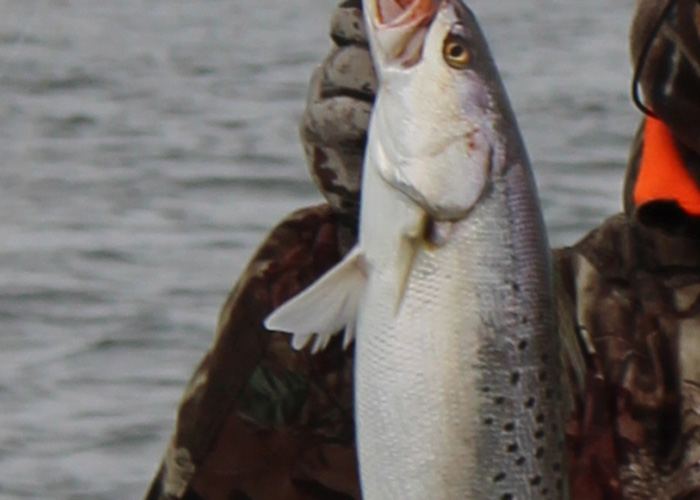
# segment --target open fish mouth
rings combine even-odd
[[[414,65],[420,60],[424,41],[429,26],[436,16],[439,9],[444,0],[365,0],[366,14],[370,30],[370,37],[374,40],[373,53],[380,66],[394,66],[409,67]]]
[[[434,17],[441,0],[370,0],[369,4],[374,4],[375,8],[373,13],[375,17],[375,21],[378,27],[399,27],[411,25],[422,25],[428,22]]]

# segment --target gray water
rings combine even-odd
[[[123,499],[140,497],[154,473],[170,433],[183,384],[211,342],[218,308],[256,245],[275,222],[294,209],[320,200],[307,176],[296,134],[308,77],[329,47],[326,33],[333,0],[0,0],[0,499]],[[621,181],[629,144],[639,118],[628,97],[627,29],[634,0],[474,0],[472,4],[493,46],[532,156],[553,244],[571,243],[620,208]]]

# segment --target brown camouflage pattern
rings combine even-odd
[[[273,230],[254,256],[222,308],[215,342],[196,370],[187,388],[179,409],[176,429],[159,472],[146,496],[147,500],[194,499],[282,499],[289,500],[359,498],[352,411],[352,348],[343,351],[340,336],[322,353],[312,356],[308,350],[296,351],[289,346],[289,335],[268,333],[261,322],[270,312],[303,289],[338,261],[347,248],[342,242],[354,238],[355,219],[333,212],[327,204],[303,210],[289,216]]]
[[[675,133],[679,141],[700,154],[700,91],[700,5],[696,0],[637,0],[637,6],[633,20],[630,36],[630,46],[633,65],[643,64],[640,85],[646,106],[650,107]],[[661,27],[659,34],[654,38],[647,59],[641,62],[642,52],[659,18],[669,1],[675,4],[668,17]]]
[[[700,240],[668,236],[655,229],[647,228],[622,214],[610,219],[572,248],[556,252],[559,265],[575,304],[581,340],[590,361],[585,394],[579,395],[583,419],[569,424],[574,484],[592,484],[604,494],[579,498],[680,499],[700,498],[700,438],[699,432],[700,401]],[[591,477],[584,480],[583,473]]]

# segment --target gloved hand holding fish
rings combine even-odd
[[[355,403],[362,494],[364,499],[503,499],[568,498],[562,415],[560,341],[555,331],[548,245],[529,162],[506,92],[474,15],[458,0],[366,0],[364,7],[369,39],[380,82],[372,115],[363,171],[359,242],[343,261],[303,292],[276,310],[266,321],[267,328],[294,333],[293,344],[301,348],[313,339],[315,349],[323,349],[330,337],[345,328],[346,343],[356,336]]]

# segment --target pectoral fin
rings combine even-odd
[[[263,323],[268,330],[288,332],[293,334],[292,345],[295,349],[303,349],[315,334],[317,336],[312,349],[314,353],[325,348],[332,337],[345,328],[344,346],[347,347],[354,338],[355,322],[359,300],[363,292],[366,280],[366,270],[365,259],[357,245],[342,261],[330,270],[308,288],[275,310]]]

